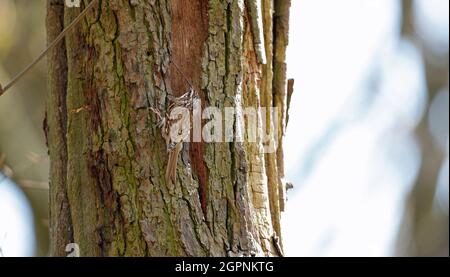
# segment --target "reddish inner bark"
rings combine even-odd
[[[201,66],[204,44],[208,35],[208,0],[171,0],[172,14],[172,48],[171,53],[173,61],[170,66],[170,83],[174,96],[180,96],[187,90],[189,86],[182,75],[176,70],[175,63],[179,67],[183,74],[192,84],[202,99],[202,106],[205,107],[205,96],[201,88],[201,78],[202,70]],[[193,171],[198,177],[200,188],[199,187],[200,200],[204,214],[206,215],[207,193],[208,195],[207,184],[208,177],[205,163],[203,158],[204,154],[204,143],[190,143],[190,155]]]

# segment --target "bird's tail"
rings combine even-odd
[[[169,184],[175,184],[176,180],[176,172],[177,166],[178,156],[181,151],[182,147],[182,142],[179,142],[174,149],[169,152],[169,156],[167,165],[165,179],[166,177],[166,183]]]

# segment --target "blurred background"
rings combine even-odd
[[[295,79],[295,89],[291,104],[290,117],[285,146],[288,181],[294,182],[294,190],[290,192],[283,225],[286,253],[291,256],[433,256],[448,255],[449,191],[449,93],[448,88],[449,0],[293,0],[290,42],[288,60],[289,75]]]
[[[43,122],[45,111],[46,83],[46,66],[45,61],[39,64],[7,93],[0,97],[0,256],[42,256],[47,255],[48,243],[48,175],[49,163],[43,130]],[[3,86],[8,82],[43,50],[46,44],[45,18],[46,14],[46,0],[0,0],[0,82]]]
[[[289,191],[287,207],[282,219],[285,250],[288,256],[449,256],[449,56],[449,0],[292,0],[290,45],[288,51],[289,78],[295,78],[295,89],[290,108],[290,118],[285,145],[287,174],[286,179],[294,184],[294,189]],[[46,69],[44,61],[0,99],[0,256],[44,256],[48,254],[48,158],[42,129],[45,107],[46,83]],[[46,1],[0,0],[0,83],[5,84],[43,49],[46,43],[45,24]]]

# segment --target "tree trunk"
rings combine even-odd
[[[283,166],[281,141],[286,120],[286,70],[285,59],[290,1],[220,0],[99,0],[86,17],[49,56],[49,84],[45,127],[51,163],[50,178],[50,231],[52,256],[64,256],[67,243],[78,243],[82,256],[248,256],[252,255],[281,256],[280,213],[284,206]],[[257,128],[280,126],[282,133],[271,132],[268,141],[258,134],[256,142],[234,140],[230,142],[201,142],[185,143],[177,164],[177,178],[174,184],[165,181],[165,172],[168,155],[155,110],[165,112],[169,102],[168,95],[179,96],[188,89],[182,73],[191,82],[201,98],[203,107],[234,107],[239,112],[232,122],[233,131],[244,124],[242,110],[247,107],[278,107],[278,113],[258,113]],[[48,0],[47,30],[49,42],[80,13],[80,9],[65,7],[64,0]],[[266,154],[261,150],[266,143],[277,145],[275,152]],[[91,1],[82,1],[83,8]],[[175,69],[177,64],[182,74]]]

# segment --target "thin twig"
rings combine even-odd
[[[178,66],[176,62],[172,60],[171,62],[172,62],[176,69],[182,76],[187,83],[189,84],[190,88],[193,88],[193,85],[191,83],[183,73],[179,67]]]
[[[40,61],[46,56],[48,52],[58,44],[73,27],[86,15],[89,9],[93,7],[96,0],[92,0],[87,6],[69,25],[58,35],[56,39],[52,41],[44,51],[32,62],[23,70],[12,79],[3,89],[0,83],[0,96],[2,95],[9,89],[13,86],[29,71]]]

